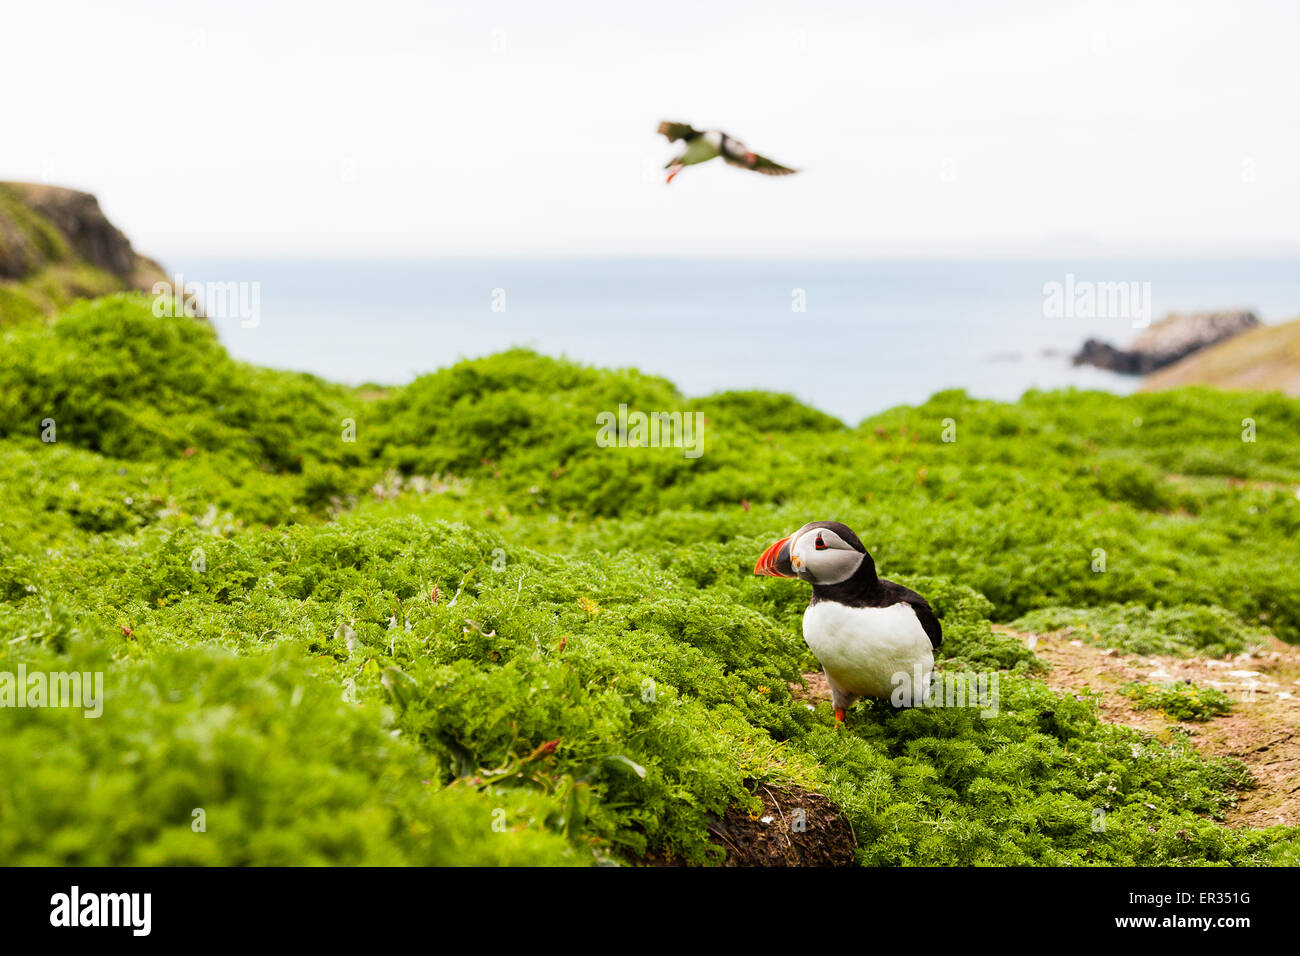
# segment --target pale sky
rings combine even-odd
[[[719,2],[399,2],[337,3],[51,0],[6,8],[0,179],[46,180],[92,191],[140,250],[153,255],[394,256],[649,252],[695,254],[1050,254],[1054,252],[1295,254],[1300,247],[1300,7],[1295,1],[1199,3]],[[687,170],[667,187],[660,169],[675,149],[654,133],[661,118],[720,128],[802,173],[776,180],[715,163]]]

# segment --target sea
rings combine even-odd
[[[921,403],[938,390],[963,389],[975,396],[1014,401],[1027,389],[1086,388],[1123,393],[1136,389],[1138,379],[1070,363],[1071,356],[1089,336],[1124,345],[1168,312],[1245,308],[1267,323],[1300,317],[1300,263],[1293,259],[1000,261],[915,259],[530,258],[322,259],[195,257],[169,260],[176,281],[199,291],[222,341],[233,356],[260,365],[308,371],[339,383],[401,384],[461,360],[519,346],[601,367],[631,367],[669,379],[691,398],[734,388],[785,392],[851,423],[896,405]]]

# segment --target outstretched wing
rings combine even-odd
[[[731,165],[752,170],[766,175],[777,176],[789,175],[798,172],[798,170],[779,164],[763,156],[756,154],[752,154],[752,160],[741,157],[723,154],[724,161]]]
[[[671,142],[681,140],[689,140],[701,134],[688,124],[664,121],[659,124],[658,133],[664,136]]]

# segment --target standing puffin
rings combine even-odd
[[[920,684],[912,689],[912,703],[918,702],[929,690],[935,650],[942,644],[942,627],[926,600],[914,591],[878,577],[873,559],[854,532],[841,522],[815,521],[771,545],[757,560],[754,574],[806,580],[813,585],[812,598],[803,618],[803,637],[824,669],[831,691],[836,720],[842,722],[847,708],[859,697],[889,698],[901,680]]]
[[[751,151],[741,142],[718,130],[699,131],[687,124],[663,121],[657,131],[671,142],[684,141],[685,147],[682,153],[667,164],[665,168],[669,170],[666,182],[670,183],[683,167],[708,161],[721,155],[726,163],[769,175],[781,176],[796,173],[795,169],[784,166]]]

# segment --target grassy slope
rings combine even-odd
[[[1300,522],[1300,402],[1195,390],[1127,398],[1080,392],[1036,393],[1007,405],[947,392],[849,428],[788,399],[749,392],[688,401],[663,379],[585,368],[519,351],[459,364],[373,400],[307,376],[266,372],[229,360],[204,323],[153,318],[144,298],[118,297],[75,307],[50,328],[8,332],[0,356],[0,670],[103,670],[107,699],[100,719],[55,709],[0,709],[0,862],[552,862],[631,861],[650,849],[708,861],[707,816],[748,797],[746,778],[796,782],[830,794],[855,823],[862,863],[1235,863],[1296,861],[1297,833],[1227,829],[1215,821],[1242,780],[1240,768],[1099,723],[1091,702],[1050,692],[1030,651],[989,627],[1033,611],[1187,652],[1230,650],[1263,628],[1300,641],[1300,594],[1291,553]],[[838,517],[858,528],[885,573],[927,593],[945,623],[945,669],[1001,669],[1000,713],[858,707],[840,732],[825,705],[810,710],[786,685],[814,665],[798,634],[803,586],[749,575],[755,555],[775,536],[813,517]],[[692,461],[673,449],[597,447],[596,413],[625,403],[646,410],[699,409],[709,416],[705,455]],[[1257,442],[1241,442],[1240,418],[1258,420]],[[944,419],[956,420],[957,442],[943,442]],[[52,417],[58,442],[37,438]]]
[[[1300,319],[1278,325],[1263,326],[1190,356],[1178,363],[1151,375],[1143,382],[1142,390],[1155,391],[1192,385],[1201,385],[1233,390],[1281,391],[1292,396],[1300,396]]]

